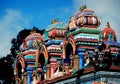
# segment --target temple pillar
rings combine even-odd
[[[79,68],[79,56],[77,55],[75,55],[73,63],[73,66],[74,70],[78,70]]]
[[[51,75],[52,77],[55,72],[57,60],[53,58],[50,59],[51,71]]]
[[[37,80],[41,81],[42,79],[42,74],[41,74],[43,71],[42,67],[41,69],[41,65],[42,64],[38,63],[38,67],[36,71]]]
[[[78,48],[77,51],[77,53],[79,57],[79,67],[80,69],[84,67],[84,57],[86,50],[85,48]]]
[[[79,68],[83,68],[84,66],[84,55],[79,55]]]
[[[46,67],[46,80],[49,80],[51,77],[51,68],[49,63]]]
[[[69,72],[69,63],[64,63],[64,68],[65,72]]]
[[[41,73],[43,72],[37,72],[36,76],[37,74],[37,80],[41,81],[42,76]]]
[[[23,74],[23,84],[27,84],[27,73],[25,71]]]
[[[28,71],[27,73],[28,75],[27,74],[28,79],[27,77],[28,80],[28,83],[26,84],[31,84],[32,78],[32,71]]]

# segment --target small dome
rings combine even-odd
[[[53,23],[51,25],[47,27],[45,31],[50,31],[55,28],[58,29],[66,29],[66,25],[63,23],[58,21],[58,19],[54,19],[51,23]]]
[[[111,28],[109,22],[107,23],[107,27],[102,30],[103,40],[104,42],[111,41],[116,41],[117,40],[116,36],[116,32]]]
[[[44,35],[44,39],[47,39],[52,37],[53,38],[57,36],[64,36],[64,34],[66,30],[66,25],[64,23],[60,22],[58,22],[58,19],[54,19],[52,22],[52,24],[45,29],[45,33],[47,34]]]
[[[86,5],[82,6],[78,12],[72,16],[68,25],[70,29],[74,28],[75,26],[82,27],[95,28],[97,28],[100,24],[101,22],[99,18],[95,15],[93,10],[86,8]]]
[[[37,33],[33,32],[35,33],[31,33],[30,35],[26,37],[24,41],[20,47],[20,49],[21,51],[26,49],[27,48],[36,48],[39,42],[41,42],[43,38],[41,35],[42,34]]]
[[[42,38],[41,34],[39,33],[35,33],[31,34],[25,38],[25,41],[34,40],[34,39],[41,40]]]

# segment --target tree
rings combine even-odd
[[[29,34],[30,36],[30,32],[34,29],[36,30],[36,32],[41,34],[42,36],[44,32],[44,30],[40,30],[36,27],[31,28],[33,29],[24,29],[19,32],[16,38],[13,38],[11,42],[12,44],[11,49],[11,53],[15,58],[16,54],[15,51],[18,50],[19,50],[19,48],[22,43]]]
[[[13,73],[13,65],[12,67],[13,62],[14,62],[11,54],[8,54],[7,56],[0,59],[0,68],[1,66],[0,73],[0,80],[4,80],[4,82],[5,84],[9,84],[13,83],[14,74]]]
[[[32,29],[24,29],[20,31],[16,37],[17,38],[13,38],[11,41],[11,45],[12,44],[10,51],[11,49],[11,54],[8,54],[7,56],[0,59],[0,68],[1,66],[0,73],[0,80],[3,80],[4,82],[4,84],[14,84],[14,76],[13,72],[14,68],[13,63],[14,65],[14,60],[16,56],[16,50],[19,50],[19,48],[22,43],[27,36],[31,34],[30,33]],[[44,32],[44,30],[39,30],[38,28],[34,27],[32,28],[35,29],[37,33],[40,33],[42,35]]]
[[[12,44],[11,49],[11,53],[15,59],[16,53],[15,51],[20,49],[19,48],[22,43],[26,37],[27,36],[29,35],[31,30],[29,29],[23,29],[25,30],[21,30],[18,34],[17,37],[12,39],[11,44]]]

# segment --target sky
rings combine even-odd
[[[17,35],[22,29],[30,29],[34,27],[35,26],[39,28],[40,29],[44,29],[51,24],[51,21],[56,18],[59,18],[59,22],[64,22],[66,25],[68,21],[69,23],[70,16],[71,16],[79,10],[80,6],[84,5],[85,3],[87,6],[87,8],[93,9],[96,15],[100,18],[102,22],[101,21],[100,29],[104,29],[106,27],[106,23],[109,22],[111,26],[117,33],[118,42],[120,42],[120,28],[119,30],[120,24],[120,13],[119,9],[120,9],[119,3],[120,1],[118,0],[0,0],[0,57],[6,56],[6,55],[10,53],[11,41],[14,37],[15,39]]]

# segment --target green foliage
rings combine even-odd
[[[14,77],[13,71],[14,69],[13,63],[14,65],[14,60],[17,54],[19,54],[19,53],[15,51],[19,51],[19,48],[22,43],[27,36],[30,35],[31,29],[24,29],[22,30],[17,34],[16,38],[13,38],[11,41],[12,46],[11,47],[10,52],[11,50],[11,54],[8,54],[7,56],[0,59],[0,80],[4,80],[4,84],[15,84],[14,81],[15,78]],[[44,30],[39,30],[38,28],[34,27],[32,28],[35,29],[37,33],[40,33],[42,35],[44,32]],[[40,45],[41,47],[41,44]]]
[[[7,55],[7,56],[0,59],[0,68],[1,66],[0,73],[0,80],[4,80],[4,84],[12,84],[14,81],[13,66],[12,67],[14,60],[12,55],[10,54]]]
[[[18,34],[17,37],[12,39],[11,43],[12,43],[11,49],[11,53],[15,58],[16,54],[16,50],[19,50],[19,48],[22,43],[26,37],[27,36],[29,35],[31,30],[29,29],[23,29],[25,30],[21,30]]]
[[[24,29],[19,32],[16,38],[13,38],[11,42],[12,43],[11,50],[11,55],[12,53],[13,57],[16,57],[16,50],[19,50],[19,48],[22,43],[29,34],[30,36],[30,33],[34,28],[38,34],[39,33],[42,35],[44,32],[44,30],[39,30],[38,28],[34,27],[33,28],[33,29]]]

